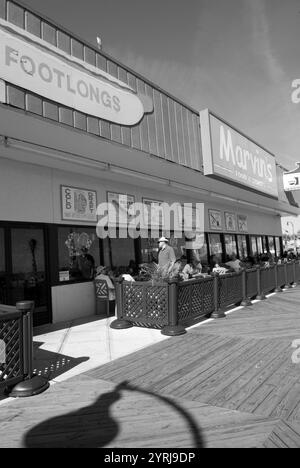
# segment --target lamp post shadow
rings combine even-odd
[[[92,404],[75,411],[44,421],[28,431],[23,440],[24,446],[28,448],[94,448],[105,447],[115,439],[120,431],[120,427],[118,421],[111,415],[112,405],[122,398],[122,391],[129,391],[138,392],[154,398],[169,406],[181,416],[186,423],[190,434],[193,440],[193,447],[198,448],[204,448],[204,444],[199,427],[192,415],[178,404],[167,397],[161,396],[155,393],[135,386],[132,386],[126,381],[119,383],[112,391],[103,394]]]

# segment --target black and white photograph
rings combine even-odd
[[[152,464],[201,464],[201,448],[300,448],[300,0],[50,0],[0,0],[0,448],[100,448],[99,463],[126,465]]]

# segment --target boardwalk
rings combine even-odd
[[[1,434],[0,447],[49,447],[57,446],[80,447],[174,447],[178,448],[215,447],[300,447],[300,364],[292,363],[292,342],[300,337],[300,288],[298,287],[229,314],[226,319],[215,320],[189,330],[187,334],[169,339],[53,386],[46,393],[29,399],[12,401],[0,406],[0,426]]]

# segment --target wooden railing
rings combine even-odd
[[[128,282],[121,280],[117,281],[116,291],[117,307],[117,319],[111,323],[111,327],[119,329],[135,326],[142,326],[152,328],[160,328],[163,334],[170,336],[185,333],[185,326],[198,322],[205,317],[211,315],[215,318],[225,317],[224,311],[232,306],[240,304],[246,306],[251,305],[251,299],[256,298],[261,300],[266,298],[266,294],[273,291],[280,292],[283,287],[287,288],[300,281],[300,264],[298,260],[283,264],[276,264],[269,267],[256,267],[236,273],[228,273],[224,275],[215,274],[207,277],[182,281],[174,280],[167,282],[156,283],[150,282]]]

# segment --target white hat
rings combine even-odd
[[[163,237],[162,237],[157,241],[160,242],[167,242],[168,244],[169,240],[167,238]]]

